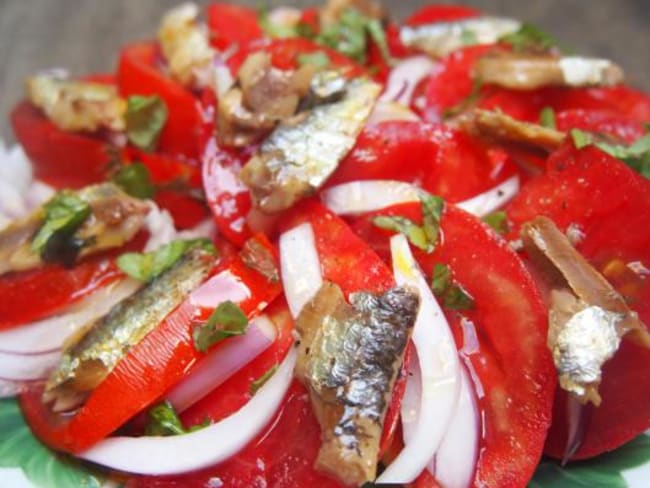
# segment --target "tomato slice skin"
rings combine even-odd
[[[13,131],[32,163],[35,177],[57,188],[78,188],[102,181],[106,178],[111,161],[111,146],[101,139],[88,134],[63,131],[54,125],[42,112],[27,101],[23,101],[14,107],[10,115]]]
[[[562,231],[574,224],[583,234],[576,247],[627,299],[629,304],[647,326],[650,322],[650,284],[626,268],[628,262],[650,263],[650,235],[647,231],[650,225],[650,182],[617,160],[592,146],[577,150],[571,143],[567,143],[549,158],[546,175],[530,182],[505,210],[514,227],[512,238],[517,237],[520,225],[540,214],[551,218]],[[599,388],[603,403],[597,408],[590,408],[584,440],[572,459],[585,459],[613,449],[630,440],[650,427],[650,373],[646,366],[650,361],[650,352],[623,339],[620,351],[604,365],[602,382]],[[554,410],[554,419],[546,445],[546,454],[561,459],[566,445],[566,393],[558,388]],[[607,269],[618,262],[624,271],[613,275]]]
[[[206,320],[211,312],[194,302],[191,295],[136,346],[132,348],[107,377],[91,394],[84,405],[73,416],[55,415],[41,402],[42,386],[21,396],[21,406],[26,419],[35,434],[47,445],[58,450],[75,453],[84,450],[108,435],[136,414],[156,400],[181,379],[187,372],[203,355],[195,348],[192,333],[194,324]],[[224,280],[246,290],[246,297],[237,304],[250,317],[256,315],[281,293],[281,285],[277,282],[271,282],[246,264],[237,256],[229,261],[222,261],[216,265],[204,286]],[[260,243],[271,250],[270,245],[262,236],[257,236]]]
[[[235,44],[242,44],[263,37],[263,33],[258,21],[258,14],[254,9],[243,6],[219,2],[209,3],[206,10],[207,22],[210,33],[211,44],[218,50],[224,50]]]
[[[205,123],[200,100],[182,86],[166,76],[156,67],[160,57],[158,45],[154,42],[139,42],[127,45],[121,50],[116,78],[121,96],[127,97],[131,95],[158,95],[165,103],[168,110],[168,118],[160,136],[158,147],[158,151],[174,157],[198,161],[203,149],[204,139],[204,127]]]
[[[546,343],[546,309],[534,281],[517,255],[490,229],[475,217],[451,205],[447,205],[441,219],[441,240],[432,255],[413,248],[414,256],[429,279],[436,263],[448,264],[454,278],[474,300],[474,309],[461,312],[446,311],[446,315],[457,341],[461,356],[480,386],[477,390],[483,422],[483,436],[480,443],[474,486],[524,487],[539,462],[549,425],[556,381],[555,372]],[[371,223],[374,215],[399,215],[421,222],[421,209],[419,204],[405,204],[351,219],[353,229],[385,259],[390,259],[389,241],[391,233],[377,228]],[[478,340],[478,347],[464,347],[464,335],[470,322]]]
[[[407,121],[391,121],[367,126],[360,135],[355,146],[341,163],[325,187],[358,180],[388,179],[413,183],[452,202],[458,202],[484,192],[515,173],[514,166],[504,151],[489,147],[467,134],[441,125]]]
[[[571,109],[557,113],[555,118],[556,120],[557,129],[566,132],[574,128],[580,129],[598,134],[604,134],[612,136],[628,144],[632,144],[646,133],[644,126],[638,121],[628,117],[622,116],[612,111],[606,110],[598,110]]]
[[[435,4],[425,6],[417,10],[406,19],[405,24],[412,26],[422,25],[440,22],[448,22],[461,20],[469,18],[477,17],[481,14],[479,10],[469,7],[457,5]]]

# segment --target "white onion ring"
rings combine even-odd
[[[238,411],[226,418],[205,428],[186,434],[167,437],[116,437],[105,439],[89,449],[79,454],[81,458],[109,468],[131,473],[150,475],[165,475],[183,473],[214,465],[224,461],[238,453],[264,429],[273,418],[283,399],[293,379],[293,371],[297,356],[296,348],[292,348],[275,373],[256,393],[249,402]]]
[[[412,184],[393,180],[365,180],[345,183],[329,188],[321,193],[321,199],[324,205],[337,215],[353,215],[371,212],[399,204],[419,201],[420,190]]]
[[[62,355],[60,349],[55,351],[33,354],[20,354],[0,353],[0,380],[21,382],[24,381],[35,381],[47,378],[51,369],[56,365]]]
[[[384,93],[380,96],[379,101],[390,102],[396,102],[408,106],[410,105],[413,93],[419,82],[430,74],[437,64],[429,56],[418,55],[405,59],[392,69],[389,75]]]
[[[472,383],[466,370],[461,366],[461,383],[458,404],[438,451],[428,467],[429,472],[433,475],[440,484],[446,488],[469,488],[473,480],[477,459],[480,427],[478,407]]]
[[[514,175],[491,189],[483,193],[461,202],[456,203],[455,205],[468,212],[479,217],[483,217],[500,208],[515,196],[519,190],[519,177]]]
[[[177,412],[182,412],[200,400],[206,395],[224,382],[268,348],[274,341],[277,335],[277,331],[274,325],[266,315],[254,318],[249,324],[245,334],[230,338],[209,352],[166,396],[167,400],[172,404]]]
[[[315,239],[312,227],[309,223],[304,223],[282,234],[279,241],[282,280],[286,299],[293,318],[297,317],[305,304],[315,295],[322,285],[321,270],[319,258],[315,245]]]
[[[412,286],[418,289],[420,297],[420,307],[414,328],[412,339],[417,353],[420,375],[420,396],[418,404],[411,404],[408,398],[415,398],[414,394],[404,398],[402,405],[403,416],[402,420],[405,431],[411,429],[412,435],[405,437],[405,447],[377,480],[378,483],[410,483],[422,472],[439,448],[458,402],[460,387],[460,366],[454,340],[444,315],[413,257],[406,239],[402,234],[391,237],[391,250],[395,279],[398,284]],[[406,418],[414,421],[413,425],[404,424]],[[412,379],[410,375],[407,381],[407,389]],[[412,415],[413,411],[418,411],[417,415]]]

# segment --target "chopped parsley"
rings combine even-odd
[[[278,364],[276,363],[260,377],[251,383],[250,390],[251,394],[255,394],[270,378],[274,375],[278,368]]]
[[[143,253],[132,252],[123,254],[117,258],[117,266],[125,273],[130,276],[143,282],[149,282],[159,276],[170,268],[189,250],[197,247],[201,247],[210,252],[216,253],[214,246],[209,239],[193,239],[189,240],[175,240],[165,245],[154,251]]]
[[[122,166],[112,177],[112,181],[122,188],[125,192],[134,197],[142,199],[151,198],[155,192],[155,187],[151,181],[149,170],[144,164],[138,162],[131,164]]]
[[[225,301],[218,306],[211,314],[206,323],[195,328],[193,335],[195,347],[201,352],[205,352],[214,345],[229,337],[245,334],[248,324],[248,320],[245,314],[238,305],[231,301]]]
[[[515,52],[545,52],[557,47],[557,42],[554,37],[532,24],[528,23],[523,23],[519,29],[515,32],[504,35],[498,40],[501,43],[510,45]]]
[[[150,408],[147,413],[147,424],[145,428],[145,434],[151,436],[169,436],[185,434],[191,432],[201,429],[209,425],[208,419],[202,423],[186,429],[183,425],[177,413],[174,408],[169,402],[165,401]]]
[[[146,96],[134,95],[127,98],[127,109],[125,117],[126,123],[126,134],[129,141],[135,146],[145,151],[153,151],[157,144],[161,132],[168,118],[168,110],[163,100],[159,97],[155,95],[151,96]]]
[[[599,141],[595,141],[594,137],[590,134],[578,129],[573,129],[569,132],[576,148],[581,149],[590,145],[594,145],[608,154],[622,161],[628,166],[646,178],[650,179],[650,131],[631,145],[619,144],[615,144]]]
[[[555,113],[552,107],[546,106],[540,111],[539,118],[540,125],[547,128],[553,129],[557,129],[556,122],[556,118]]]
[[[486,215],[482,218],[483,222],[489,225],[493,230],[499,234],[504,234],[508,231],[508,227],[507,216],[505,212],[501,211],[496,211]]]
[[[329,56],[325,52],[321,51],[314,51],[316,52],[299,54],[297,58],[298,64],[301,66],[307,65],[311,65],[320,70],[327,68],[331,63]]]
[[[458,284],[453,282],[451,269],[448,265],[437,263],[433,267],[431,288],[435,296],[442,299],[443,306],[447,309],[456,311],[469,310],[474,308],[474,302],[472,297]]]
[[[444,208],[444,201],[439,197],[428,194],[423,192],[421,196],[422,214],[422,220],[423,222],[421,226],[409,219],[403,216],[381,215],[373,218],[373,224],[378,227],[387,230],[398,232],[406,236],[412,245],[428,253],[432,253],[438,240],[439,236],[440,219]]]
[[[479,42],[475,33],[475,32],[469,29],[464,28],[461,32],[461,41],[464,45],[469,46],[479,44]]]
[[[78,252],[83,243],[74,238],[74,234],[91,214],[91,207],[75,193],[69,190],[62,190],[43,206],[43,223],[32,241],[32,250],[43,257],[47,261],[56,260],[58,252],[65,251],[65,264],[72,264],[76,258]],[[72,251],[74,255],[67,255],[68,250]]]

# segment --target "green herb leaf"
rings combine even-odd
[[[496,232],[500,234],[505,234],[508,230],[507,216],[505,212],[501,211],[496,211],[486,215],[481,219],[487,224]]]
[[[245,333],[248,325],[248,320],[245,314],[238,305],[231,301],[225,301],[216,308],[211,315],[205,325],[195,327],[193,335],[196,349],[202,352],[206,352],[210,347],[227,338]]]
[[[210,240],[206,239],[194,239],[190,240],[175,240],[165,245],[154,251],[145,253],[125,253],[118,257],[117,262],[118,267],[128,275],[143,282],[148,282],[157,277],[170,268],[189,250],[196,247],[201,247],[210,252],[216,253],[214,246]]]
[[[338,22],[326,28],[315,38],[316,42],[329,47],[362,64],[367,62],[368,36],[377,44],[386,62],[391,63],[392,61],[387,44],[385,32],[380,22],[376,19],[369,18],[354,8],[347,8],[341,12]]]
[[[552,129],[556,129],[556,120],[555,113],[552,107],[546,106],[540,112],[539,121],[540,119],[540,124],[544,127]]]
[[[134,164],[125,165],[120,168],[117,173],[113,176],[112,181],[122,188],[125,192],[134,197],[142,199],[147,199],[152,197],[155,192],[155,188],[151,180],[148,168],[143,163],[132,163]]]
[[[184,427],[174,408],[169,402],[165,401],[150,408],[147,413],[148,422],[145,429],[146,435],[153,436],[167,436],[178,435],[188,433]]]
[[[438,243],[441,216],[444,208],[444,200],[440,197],[431,195],[423,192],[420,197],[422,206],[423,222],[423,227],[429,246],[429,250],[426,252],[432,252],[434,247]]]
[[[134,95],[127,98],[127,110],[125,118],[126,122],[126,134],[130,142],[135,146],[146,151],[153,151],[157,144],[159,136],[167,120],[168,114],[168,110],[163,100],[159,97],[155,95],[151,96],[144,96]]]
[[[574,129],[570,130],[570,135],[576,148],[577,149],[581,149],[593,143],[592,137],[585,132],[579,129]]]
[[[301,66],[307,65],[311,65],[320,70],[327,68],[331,63],[329,56],[323,51],[314,51],[316,52],[299,54],[297,58],[298,64]]]
[[[465,45],[470,46],[474,45],[479,44],[479,42],[475,33],[475,32],[469,29],[463,29],[461,33],[461,42]]]
[[[250,390],[251,394],[255,395],[254,394],[274,375],[278,368],[278,364],[276,363],[260,377],[251,383]]]
[[[518,31],[502,36],[499,40],[500,43],[509,44],[515,52],[532,51],[548,51],[557,46],[557,41],[549,34],[543,31],[534,25],[529,23],[523,23]]]
[[[451,272],[450,267],[444,264],[438,263],[434,265],[432,276],[432,280],[431,287],[434,295],[439,296],[443,296],[448,289],[451,284]]]
[[[99,488],[104,485],[105,475],[88,466],[80,463],[72,457],[52,451],[39,442],[33,435],[21,414],[17,401],[13,399],[0,399],[0,464],[0,468],[16,468],[21,469],[25,476],[34,486],[42,488],[62,487],[69,488],[77,487],[94,488]]]
[[[398,232],[406,236],[412,245],[424,251],[428,251],[432,248],[427,238],[424,228],[419,226],[409,219],[399,216],[377,216],[373,218],[373,224],[378,227],[387,230]]]
[[[453,284],[446,291],[443,298],[443,303],[444,307],[450,310],[455,310],[460,311],[474,309],[474,300],[459,284]]]
[[[57,235],[61,236],[71,236],[85,221],[91,215],[91,208],[88,203],[81,199],[73,192],[69,190],[62,190],[43,206],[43,212],[44,216],[43,223],[32,241],[32,249],[35,253],[42,254],[50,240]]]

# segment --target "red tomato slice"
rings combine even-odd
[[[35,177],[57,188],[78,188],[102,181],[106,178],[111,161],[111,147],[106,141],[88,134],[62,131],[44,116],[42,112],[25,100],[13,108],[10,116],[13,129],[17,139],[23,147],[33,166]]]
[[[240,180],[238,174],[248,158],[247,153],[218,148],[215,140],[208,144],[204,155],[203,166],[203,185],[207,201],[218,229],[230,241],[241,246],[250,235],[246,222],[246,217],[252,207],[249,190]]]
[[[263,33],[258,22],[258,14],[254,9],[243,6],[218,2],[209,4],[207,8],[207,22],[210,33],[211,43],[217,50],[225,50],[234,44],[242,44],[263,37]]]
[[[474,309],[460,313],[450,311],[446,314],[460,348],[464,343],[464,332],[474,329],[480,347],[461,349],[461,354],[477,383],[477,391],[483,424],[474,486],[522,487],[526,485],[539,461],[550,420],[553,394],[555,386],[555,373],[546,344],[546,310],[532,278],[517,255],[496,235],[476,218],[448,204],[441,220],[442,238],[434,253],[427,254],[414,248],[414,255],[429,279],[435,263],[450,265],[455,280],[474,298]],[[420,205],[408,204],[398,206],[353,220],[353,229],[382,255],[389,257],[388,240],[390,233],[376,228],[371,222],[373,215],[402,215],[417,221],[421,219]]]
[[[452,202],[457,202],[474,196],[488,190],[514,173],[514,169],[505,152],[487,146],[465,133],[441,125],[407,121],[391,121],[367,126],[360,135],[355,146],[328,181],[326,187],[357,180],[388,179],[411,182]]]
[[[140,42],[131,44],[123,48],[120,56],[117,75],[118,85],[120,92],[123,96],[138,95],[156,95],[162,98],[168,108],[168,118],[159,140],[158,150],[170,156],[198,161],[203,149],[205,134],[204,124],[212,122],[204,119],[203,109],[199,100],[189,91],[179,84],[164,75],[157,67],[160,60],[159,48],[155,42]]]
[[[26,419],[36,436],[53,449],[69,452],[79,452],[91,446],[114,431],[134,415],[154,402],[185,375],[190,367],[203,356],[194,346],[192,331],[197,320],[205,320],[212,311],[195,304],[191,295],[123,358],[109,375],[91,394],[84,405],[73,416],[55,415],[41,402],[42,387],[26,393],[19,399]],[[239,256],[230,261],[222,262],[215,267],[210,278],[202,285],[201,290],[222,286],[224,282],[247,288],[247,297],[237,305],[250,317],[256,315],[281,293],[280,282],[272,282],[245,264]],[[269,242],[260,236],[259,240],[262,245],[269,247]]]
[[[517,236],[521,224],[539,215],[549,216],[563,232],[571,225],[575,226],[584,234],[575,247],[619,289],[647,326],[650,322],[650,285],[644,277],[636,274],[627,267],[628,263],[650,264],[650,211],[650,182],[627,167],[622,163],[592,146],[578,151],[569,142],[549,159],[546,175],[530,182],[507,208],[508,215],[514,226],[513,238]],[[599,408],[592,408],[583,444],[573,458],[582,459],[616,448],[650,427],[650,373],[645,365],[650,364],[650,352],[624,340],[620,351],[605,365],[600,390],[603,401]],[[558,389],[553,423],[546,446],[547,455],[562,458],[566,443],[566,394]]]
[[[366,69],[338,52],[325,46],[320,45],[308,39],[296,37],[296,38],[256,40],[244,45],[227,61],[232,73],[236,74],[247,57],[251,54],[262,50],[270,54],[272,63],[276,68],[286,70],[295,69],[299,66],[298,61],[299,55],[312,53],[320,51],[326,53],[330,60],[332,66],[340,69],[348,76],[352,78],[366,74]]]
[[[607,110],[595,110],[571,109],[556,114],[555,116],[557,129],[566,132],[575,128],[599,134],[609,135],[629,144],[634,142],[646,133],[644,125],[636,120],[623,116]]]
[[[406,19],[405,24],[413,26],[422,25],[440,22],[450,22],[479,16],[481,14],[479,10],[469,7],[457,5],[447,5],[443,4],[437,5],[434,4],[425,6],[417,10]]]

